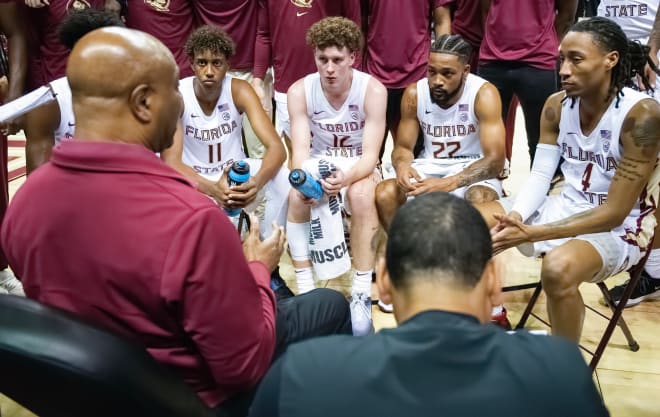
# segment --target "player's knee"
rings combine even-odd
[[[375,200],[378,207],[386,207],[395,204],[401,200],[402,193],[398,185],[394,179],[389,179],[379,183],[376,188],[375,195]]]
[[[465,200],[473,204],[479,204],[497,200],[499,196],[496,191],[490,188],[482,186],[475,186],[467,189],[464,196]]]
[[[541,277],[544,290],[548,296],[553,297],[560,298],[570,293],[577,291],[579,285],[582,280],[575,276],[576,265],[574,265],[576,261],[575,257],[560,248],[558,248],[549,252],[543,259],[541,271]]]

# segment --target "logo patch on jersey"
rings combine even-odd
[[[170,0],[145,0],[143,1],[157,11],[162,12],[169,12],[170,10]]]
[[[459,104],[458,109],[461,112],[468,112],[469,110],[469,105],[467,104]]]
[[[220,105],[216,108],[220,111],[228,111],[229,109],[229,107],[227,103],[224,103]]]
[[[66,5],[66,9],[69,10],[73,9],[74,10],[83,10],[91,7],[91,6],[88,1],[84,0],[69,0]]]
[[[610,130],[602,130],[600,131],[600,135],[602,142],[602,148],[603,152],[608,153],[610,149],[611,137],[612,135]]]
[[[358,106],[354,104],[349,104],[348,107],[349,112],[351,112],[351,115],[350,115],[353,120],[358,120]]]
[[[230,120],[230,114],[227,112],[223,112],[222,116],[223,120],[228,121]]]
[[[291,3],[296,6],[298,7],[311,8],[312,6],[313,0],[291,0]]]
[[[466,122],[468,119],[468,115],[465,113],[461,113],[459,117],[459,118],[462,122]]]

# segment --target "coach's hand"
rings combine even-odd
[[[514,247],[527,242],[531,242],[531,226],[524,224],[519,213],[512,212],[507,215],[497,214],[493,215],[498,222],[491,230],[492,243],[493,247],[493,256],[509,248]]]
[[[272,225],[273,232],[269,237],[261,241],[259,235],[259,219],[254,215],[250,213],[250,230],[243,242],[243,249],[245,257],[249,261],[260,261],[264,263],[271,273],[278,265],[282,254],[284,250],[285,239],[285,235],[283,227],[279,226],[274,221]]]
[[[400,168],[397,172],[396,180],[398,185],[404,193],[408,193],[414,190],[416,186],[422,179],[418,172],[410,165],[404,168]],[[413,178],[416,182],[410,182]]]
[[[234,208],[244,208],[256,199],[259,189],[253,177],[250,177],[248,181],[242,184],[234,186],[228,188],[228,199],[227,204]]]

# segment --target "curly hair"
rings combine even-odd
[[[312,25],[306,35],[306,40],[307,44],[316,49],[323,49],[334,46],[340,49],[345,47],[351,52],[358,52],[362,49],[363,43],[363,37],[360,29],[356,23],[349,19],[342,17],[327,17]]]
[[[63,20],[57,29],[57,35],[59,40],[67,49],[72,50],[78,40],[88,33],[96,29],[113,26],[125,27],[124,23],[115,13],[91,8],[71,11]]]
[[[568,31],[589,33],[598,47],[605,52],[618,51],[619,59],[616,65],[612,68],[611,77],[611,83],[609,89],[608,100],[615,95],[617,99],[616,106],[618,107],[623,87],[635,87],[634,78],[639,76],[646,90],[653,91],[653,87],[644,71],[645,66],[647,63],[654,72],[659,73],[658,67],[654,63],[649,56],[649,47],[638,42],[629,40],[618,24],[604,17],[594,17],[579,22],[572,26]]]
[[[187,55],[192,62],[196,53],[201,53],[205,51],[210,51],[215,54],[222,54],[226,59],[230,59],[235,54],[235,43],[227,33],[220,28],[215,26],[206,25],[200,27],[193,32],[188,39],[184,47]]]

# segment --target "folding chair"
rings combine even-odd
[[[629,281],[617,306],[615,306],[608,289],[604,282],[600,282],[596,284],[599,288],[607,304],[612,311],[612,316],[609,317],[589,306],[585,305],[586,308],[609,321],[607,326],[596,348],[593,352],[582,345],[579,346],[592,356],[589,366],[593,372],[596,368],[613,333],[615,326],[619,326],[626,338],[631,351],[635,352],[639,350],[639,345],[634,338],[628,326],[622,316],[622,313],[633,290],[638,283],[646,262],[651,250],[649,249],[644,257],[634,266],[628,270],[630,277]],[[535,287],[534,291],[515,329],[523,328],[530,314],[546,325],[550,327],[550,324],[535,314],[532,311],[542,289],[542,284],[540,280]],[[652,241],[649,247],[652,247]]]

